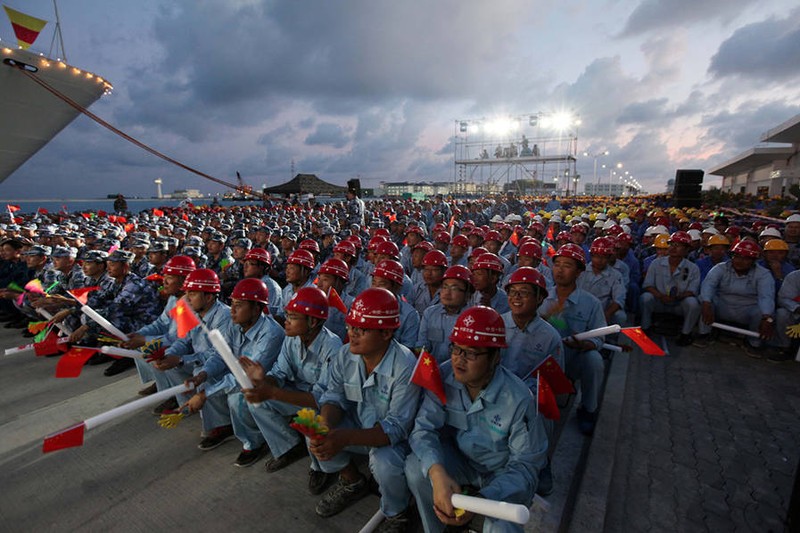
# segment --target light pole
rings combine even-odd
[[[610,154],[611,153],[607,150],[597,153],[592,154],[588,152],[582,152],[585,157],[593,157],[593,180],[595,183],[595,193],[596,195],[596,190],[599,184],[598,180],[597,169],[597,162],[598,158],[602,156],[606,156]]]
[[[620,169],[624,166],[623,165],[620,161],[618,163],[609,169],[609,196],[611,196],[611,192],[612,176],[617,174],[616,173],[613,169]]]

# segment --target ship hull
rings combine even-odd
[[[26,70],[86,109],[112,87],[109,83],[95,75],[58,61],[23,50],[13,49],[0,45],[0,125],[0,183],[7,178],[78,116],[80,112],[36,83],[20,70],[19,65],[27,65]]]

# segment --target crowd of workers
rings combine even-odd
[[[385,518],[379,531],[405,531],[418,515],[427,532],[467,525],[475,516],[455,510],[449,497],[463,491],[488,499],[530,505],[535,493],[549,494],[553,483],[550,462],[553,422],[541,415],[536,369],[550,356],[580,389],[579,431],[591,436],[597,420],[607,337],[575,339],[575,335],[611,324],[638,325],[651,334],[655,315],[677,315],[681,330],[670,343],[706,347],[715,340],[712,324],[725,323],[754,332],[741,345],[749,355],[779,362],[794,359],[791,332],[800,311],[800,213],[781,219],[672,207],[644,198],[606,206],[588,201],[563,209],[555,199],[503,197],[462,201],[362,200],[351,190],[346,202],[312,205],[155,210],[136,214],[21,215],[0,227],[0,319],[20,330],[47,317],[73,345],[90,346],[114,342],[107,330],[83,313],[68,291],[89,287],[86,304],[128,335],[123,348],[161,347],[149,361],[96,354],[88,364],[107,364],[106,376],[135,367],[145,386],[143,396],[186,382],[194,388],[156,407],[154,413],[199,412],[202,428],[201,450],[210,450],[235,437],[243,446],[234,464],[249,467],[267,455],[266,472],[273,473],[309,457],[309,493],[322,496],[315,508],[320,517],[335,515],[370,491],[370,483],[355,458],[365,454]],[[254,386],[243,390],[209,340],[207,330],[219,329]],[[324,438],[305,438],[289,426],[290,419],[302,407],[318,411],[328,431]],[[438,364],[444,392],[421,388],[411,380],[419,364]],[[184,302],[203,324],[180,338],[171,311]],[[518,530],[518,524],[486,518],[484,531]],[[44,292],[22,289],[37,279]]]

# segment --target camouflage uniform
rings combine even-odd
[[[110,322],[124,332],[134,331],[150,323],[156,319],[161,311],[161,303],[152,285],[135,274],[129,273],[120,283],[109,277],[101,285],[99,290],[89,293],[89,305]],[[90,320],[90,333],[97,334],[100,330],[100,326]]]

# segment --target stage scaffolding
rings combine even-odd
[[[454,137],[455,161],[453,188],[456,196],[497,194],[510,190],[522,195],[555,193],[561,196],[574,195],[578,188],[580,176],[576,173],[577,129],[580,122],[577,118],[563,114],[532,113],[523,115],[491,119],[484,118],[456,120]]]

